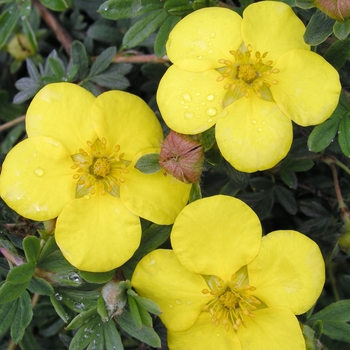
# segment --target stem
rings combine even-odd
[[[7,350],[14,350],[16,348],[16,344],[14,343],[12,339],[11,339]]]
[[[342,197],[338,179],[337,172],[334,163],[330,163],[328,164],[331,168],[333,176],[334,186],[340,210],[342,211],[343,208],[346,208],[346,204],[344,202]]]
[[[31,301],[31,306],[34,307],[37,303],[40,297],[41,296],[37,293],[36,292],[33,296],[33,297]]]
[[[330,262],[327,267],[329,279],[330,279],[332,290],[336,301],[339,301],[340,299],[340,297],[338,291],[336,287],[336,280],[333,271],[332,267],[332,263]]]
[[[164,63],[169,62],[169,60],[167,56],[161,57],[163,58],[158,58],[155,54],[151,54],[147,55],[137,53],[132,55],[129,54],[131,53],[125,52],[124,53],[116,54],[112,61],[112,62],[116,62],[121,63],[121,62],[138,63],[145,63],[149,62],[158,63]]]
[[[350,175],[350,169],[343,164],[343,163],[336,159],[334,160],[334,164],[335,164],[341,168],[348,174]]]
[[[21,122],[25,120],[25,115],[23,115],[19,117],[0,126],[0,132],[1,132],[9,128],[10,128],[15,125],[20,123]]]

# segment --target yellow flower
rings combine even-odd
[[[239,171],[250,172],[271,168],[287,155],[292,141],[292,121],[303,126],[313,125],[321,123],[329,117],[337,105],[341,88],[337,71],[320,56],[310,50],[303,40],[304,26],[288,5],[273,1],[263,1],[248,6],[243,13],[243,18],[233,11],[223,8],[207,8],[196,11],[187,16],[176,25],[170,34],[167,44],[167,53],[173,64],[167,71],[161,80],[157,94],[157,100],[162,116],[169,127],[177,132],[187,134],[196,134],[204,131],[216,124],[216,139],[223,156]]]
[[[175,221],[171,235],[172,250],[155,250],[143,258],[136,267],[132,279],[132,284],[140,295],[154,300],[161,308],[163,312],[160,317],[168,330],[168,341],[170,350],[199,350],[203,349],[242,350],[300,350],[305,349],[305,344],[299,324],[295,315],[302,314],[312,307],[321,292],[325,278],[324,263],[319,248],[311,239],[296,231],[275,231],[263,237],[260,223],[255,213],[243,202],[232,197],[219,195],[196,201],[184,208]]]
[[[79,269],[89,271],[107,271],[121,265],[131,257],[139,245],[141,235],[140,216],[158,224],[172,224],[176,216],[187,203],[190,187],[170,176],[165,177],[161,172],[150,175],[141,174],[134,166],[139,157],[149,152],[158,152],[163,138],[161,127],[156,117],[149,107],[139,98],[126,92],[116,91],[106,92],[95,98],[91,93],[76,85],[68,83],[58,83],[45,86],[34,98],[28,110],[26,118],[26,127],[28,138],[17,145],[9,152],[3,164],[0,193],[7,204],[22,216],[39,221],[51,219],[58,216],[55,234],[56,241],[67,260]]]

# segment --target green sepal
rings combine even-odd
[[[36,263],[39,256],[41,247],[40,246],[40,241],[37,237],[33,236],[28,236],[24,238],[23,243],[23,247],[25,254],[26,257],[29,262]]]
[[[11,336],[14,342],[17,343],[21,340],[24,334],[25,329],[30,323],[32,319],[33,315],[30,296],[26,290],[18,299],[17,304],[17,309],[11,325]]]
[[[139,296],[135,296],[135,298],[136,302],[146,310],[151,313],[159,316],[162,312],[160,308],[155,302],[150,299]]]
[[[105,302],[103,298],[102,294],[100,294],[97,300],[97,313],[100,315],[101,319],[103,322],[107,322],[109,318],[106,308]]]
[[[27,287],[29,283],[29,281],[19,284],[17,283],[15,284],[7,281],[1,286],[0,291],[0,304],[5,304],[10,302],[16,299],[24,292]]]
[[[152,12],[138,21],[128,30],[123,38],[123,48],[128,49],[136,46],[151,35],[166,19],[168,16],[167,12],[163,9],[159,9]]]
[[[157,172],[162,169],[162,168],[159,163],[159,153],[151,153],[143,156],[138,159],[135,165],[135,168],[139,170],[141,173],[146,174],[152,174]]]
[[[128,303],[132,318],[136,326],[141,329],[142,327],[142,321],[137,304],[134,298],[128,293],[127,299],[128,297]]]
[[[88,322],[88,321],[91,317],[97,313],[97,311],[96,307],[86,311],[84,311],[78,314],[65,328],[67,330],[71,330],[79,328]]]
[[[90,283],[104,284],[105,283],[109,282],[112,278],[115,272],[115,270],[110,270],[112,271],[104,272],[97,272],[99,273],[93,272],[83,271],[79,271],[80,276],[86,281]]]
[[[347,38],[350,33],[350,19],[346,19],[345,21],[337,21],[335,22],[333,27],[333,31],[335,35],[338,39],[343,40]]]
[[[327,16],[321,11],[317,9],[315,13],[312,16],[306,28],[304,35],[304,39],[307,44],[314,46],[318,45],[327,39],[328,36],[332,34],[333,30],[333,26],[336,21]]]

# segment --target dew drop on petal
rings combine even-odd
[[[180,305],[184,303],[180,300],[178,299],[177,299],[175,301],[177,305]]]
[[[44,170],[41,168],[39,167],[34,170],[34,174],[40,177],[44,175]]]
[[[257,132],[262,132],[263,129],[259,127],[257,130],[259,131]]]
[[[90,198],[89,195],[85,195],[83,198],[85,199],[89,199]]]
[[[150,266],[154,264],[155,262],[155,261],[153,258],[148,264],[148,266]]]
[[[194,114],[190,112],[187,112],[184,114],[186,119],[190,119],[193,118]]]
[[[169,304],[169,307],[172,308],[173,308],[173,304]]]
[[[210,94],[205,98],[209,101],[213,101],[215,97],[213,94]]]
[[[184,100],[184,101],[189,102],[193,101],[192,100],[191,97],[189,93],[184,93],[182,96]]]
[[[251,120],[252,124],[256,124],[258,122],[255,120]]]
[[[215,116],[217,113],[217,109],[215,108],[208,108],[210,109],[206,109],[208,110],[206,111],[209,116]]]
[[[213,119],[211,118],[210,117],[207,121],[208,123],[212,123]]]

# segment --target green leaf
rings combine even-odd
[[[202,198],[201,189],[199,182],[195,182],[197,183],[192,183],[189,199],[189,203],[191,203],[197,200]]]
[[[348,38],[344,40],[339,40],[333,43],[324,55],[324,58],[331,64],[332,64],[335,69],[339,70],[346,62],[349,59],[350,55],[350,38]]]
[[[31,329],[30,328],[26,328],[24,335],[22,339],[19,343],[20,349],[23,350],[39,350],[38,344],[37,344],[35,336],[33,334]]]
[[[111,280],[114,274],[115,270],[111,270],[111,271],[106,272],[102,272],[94,273],[96,272],[79,271],[80,276],[86,281],[90,283],[95,283],[99,284],[106,283]]]
[[[274,198],[272,189],[266,191],[251,193],[245,193],[238,195],[237,194],[237,198],[241,199],[253,209],[261,220],[267,217],[270,213],[274,204]]]
[[[337,117],[333,117],[335,118],[330,118],[321,124],[315,127],[309,136],[308,141],[308,146],[311,151],[316,152],[320,152],[324,150],[333,140],[336,135],[341,119]]]
[[[142,327],[142,321],[137,304],[134,298],[128,294],[128,303],[132,318],[136,326],[141,329]]]
[[[92,316],[96,315],[96,308],[93,308],[87,311],[84,311],[78,314],[65,328],[67,330],[71,330],[79,328],[86,324]]]
[[[49,9],[55,11],[64,11],[70,7],[72,7],[72,1],[70,0],[39,0],[42,4],[43,5]]]
[[[17,343],[21,340],[24,334],[26,328],[30,323],[32,319],[33,315],[30,296],[26,290],[19,298],[18,300],[16,313],[11,326],[11,336],[14,342]]]
[[[339,127],[338,135],[338,139],[339,145],[342,151],[345,155],[349,157],[350,155],[350,117],[349,115],[345,115],[341,120]]]
[[[135,338],[149,345],[157,348],[161,348],[161,342],[156,332],[151,328],[144,326],[140,329],[136,326],[131,315],[130,311],[125,310],[121,315],[115,318],[120,327],[126,332]]]
[[[318,321],[322,321],[323,325],[323,333],[332,339],[334,339],[350,343],[350,324],[347,323],[350,322],[350,299],[332,303],[328,306],[315,314],[308,320],[307,324],[312,325]]]
[[[136,303],[149,312],[156,315],[160,315],[162,312],[159,306],[155,302],[150,299],[143,297],[136,295],[138,296],[134,296]]]
[[[295,0],[295,2],[296,6],[297,6],[304,9],[309,9],[315,7],[314,2],[313,0]]]
[[[346,19],[345,21],[336,21],[333,27],[333,30],[335,35],[338,39],[343,40],[347,38],[350,33],[350,19]]]
[[[15,284],[7,281],[1,286],[0,291],[0,304],[5,304],[10,302],[16,299],[24,292],[27,287],[29,283],[29,281],[25,282],[21,284]]]
[[[96,337],[101,321],[100,317],[98,315],[91,317],[87,323],[77,331],[70,344],[69,349],[70,350],[81,350],[85,349],[88,344],[93,342]]]
[[[151,13],[140,20],[133,25],[126,33],[123,39],[123,48],[127,48],[126,49],[134,47],[141,43],[142,41],[148,37],[165,21],[168,16],[167,12],[163,9],[159,9]]]
[[[116,49],[114,46],[108,48],[101,53],[93,63],[90,70],[88,77],[92,77],[97,75],[101,73],[107,69],[115,55],[116,55]]]
[[[181,17],[177,16],[168,16],[164,22],[160,27],[155,41],[154,48],[155,53],[158,57],[162,57],[167,54],[166,53],[166,43],[168,39],[169,35],[169,34],[176,24],[180,21]]]
[[[135,165],[135,168],[139,170],[141,173],[146,174],[152,174],[157,172],[162,169],[162,168],[159,163],[159,153],[151,153],[143,156],[138,159]]]
[[[26,59],[26,65],[29,76],[39,85],[42,85],[41,81],[41,77],[36,66],[35,65],[32,61],[31,59]]]
[[[35,276],[31,279],[27,288],[30,292],[39,294],[40,295],[45,295],[49,296],[53,294],[54,291],[53,288],[50,283],[43,279]]]
[[[40,241],[37,237],[33,236],[28,236],[24,238],[23,242],[23,246],[25,254],[26,257],[29,262],[36,263],[39,256],[41,247],[40,246]]]
[[[15,27],[18,22],[20,17],[20,13],[15,6],[10,6],[12,7],[8,7],[5,11],[4,10],[0,17],[0,49],[5,45],[8,39],[12,33]]]
[[[63,68],[60,62],[54,58],[53,57],[49,57],[48,59],[49,65],[53,73],[57,78],[61,79],[64,77],[65,73]]]
[[[115,322],[111,320],[103,324],[103,332],[105,340],[105,349],[108,350],[123,350],[124,348],[122,343],[121,338],[116,328]]]
[[[297,203],[292,191],[278,185],[274,187],[274,194],[276,198],[278,201],[287,212],[292,215],[295,215],[297,211]]]
[[[71,46],[71,57],[73,64],[77,66],[78,68],[78,77],[82,80],[86,78],[88,74],[89,59],[84,46],[80,41],[74,41]]]
[[[21,265],[17,266],[16,266],[10,270],[7,276],[6,280],[11,283],[16,284],[22,284],[26,282],[29,282],[33,275],[35,270],[35,264],[31,262],[28,262]]]
[[[11,325],[16,312],[17,306],[17,300],[14,300],[10,302],[0,306],[0,321],[1,319],[0,326],[0,340],[7,331]]]
[[[318,45],[324,41],[325,41],[328,36],[333,32],[333,26],[335,21],[326,15],[321,11],[317,9],[315,13],[312,16],[308,24],[304,35],[304,39],[307,44],[314,46]]]
[[[212,127],[205,131],[201,134],[201,140],[200,140],[203,145],[204,150],[205,152],[212,148],[216,141],[215,136],[215,126]]]
[[[304,172],[309,170],[314,166],[314,162],[310,159],[304,158],[306,159],[297,159],[289,157],[288,157],[283,160],[281,164],[281,168],[285,171]]]
[[[99,8],[97,12],[105,18],[113,20],[121,19],[126,18],[132,18],[146,13],[163,7],[162,2],[151,0],[145,0],[141,1],[137,0],[111,0],[103,3]]]
[[[97,312],[100,316],[102,321],[104,322],[108,321],[109,318],[108,315],[104,299],[101,293],[97,301]]]
[[[57,294],[50,296],[50,300],[56,312],[61,319],[66,323],[68,322],[69,316],[67,313],[60,300],[57,299]],[[58,298],[61,299],[61,296]]]
[[[112,89],[119,90],[123,90],[127,89],[130,85],[130,83],[128,79],[121,75],[116,74],[112,74],[108,68],[106,71],[100,74],[90,78],[90,80],[99,85],[105,87]]]
[[[30,43],[34,50],[37,51],[38,49],[38,45],[35,34],[30,23],[27,18],[23,19],[22,20],[22,25],[24,33],[27,36]]]

